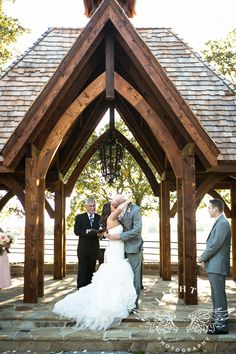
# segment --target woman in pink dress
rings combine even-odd
[[[10,268],[7,251],[6,248],[3,253],[3,254],[0,255],[0,289],[3,288],[7,288],[11,286],[11,279]],[[3,231],[0,227],[0,232],[4,232]]]

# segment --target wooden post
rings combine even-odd
[[[38,208],[39,229],[38,240],[38,296],[43,298],[44,294],[44,237],[45,231],[44,226],[44,222],[45,200],[45,181],[44,177],[39,179],[38,190],[38,196],[39,194],[38,203],[39,203]]]
[[[106,35],[106,99],[109,100],[114,100],[115,96],[114,85],[114,38],[110,30]]]
[[[39,224],[39,220],[38,215],[39,211],[38,204],[39,196],[38,189],[37,168],[38,160],[35,156],[35,158],[26,158],[25,163],[25,250],[24,273],[24,302],[32,303],[36,303],[38,298],[38,246]]]
[[[55,214],[54,237],[54,279],[61,279],[63,278],[64,270],[64,262],[65,264],[64,258],[65,254],[64,249],[64,223],[65,219],[64,206],[65,205],[64,200],[64,185],[62,181],[59,181],[55,182]]]
[[[177,223],[178,237],[178,290],[179,298],[183,298],[184,296],[183,290],[184,288],[184,277],[183,272],[184,274],[183,261],[183,209],[182,190],[182,186],[183,182],[182,179],[177,179],[176,182],[177,202],[177,215],[178,219]]]
[[[159,201],[159,251],[160,255],[159,266],[159,274],[162,279],[163,272],[162,265],[162,260],[163,256],[162,251],[163,253],[162,246],[162,229],[161,218],[162,220],[161,215],[161,207],[162,209],[161,200],[161,194],[160,192]]]
[[[183,181],[182,188],[183,232],[183,254],[184,276],[184,300],[186,305],[193,305],[197,304],[197,280],[196,245],[196,224],[195,207],[196,203],[195,192],[195,161],[194,144],[190,142],[183,150],[182,154],[183,158]]]
[[[66,275],[66,222],[65,213],[66,203],[65,190],[65,186],[63,182],[62,187],[62,229],[63,247],[63,277],[67,276]]]
[[[232,241],[231,239],[232,245],[232,278],[235,282],[236,278],[236,184],[234,181],[231,186],[231,227]]]
[[[170,196],[169,183],[166,179],[165,174],[163,174],[163,179],[161,183],[161,224],[162,232],[161,230],[162,240],[162,279],[165,280],[171,280],[171,265],[170,242]]]

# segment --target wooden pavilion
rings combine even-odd
[[[157,28],[134,28],[116,0],[104,0],[94,13],[85,29],[53,28],[46,32],[31,49],[3,73],[0,82],[0,145],[1,149],[0,176],[0,187],[7,192],[0,201],[1,209],[13,195],[17,195],[25,210],[25,241],[24,302],[36,302],[44,293],[44,208],[55,219],[54,264],[54,279],[60,279],[65,276],[65,202],[83,168],[102,143],[104,135],[84,154],[65,185],[63,178],[108,108],[113,104],[161,177],[161,184],[157,182],[149,165],[121,133],[117,133],[119,139],[131,153],[144,171],[155,195],[160,196],[160,275],[165,280],[171,279],[170,242],[170,219],[177,211],[178,217],[178,262],[179,295],[188,304],[197,304],[197,277],[196,254],[196,209],[206,193],[218,198],[217,188],[225,188],[231,190],[231,208],[226,206],[226,214],[232,221],[233,280],[236,277],[236,93],[228,82],[210,69],[182,40],[169,29]],[[51,208],[45,197],[45,188],[55,192],[55,211]],[[177,190],[177,204],[170,210],[170,190]]]

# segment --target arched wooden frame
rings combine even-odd
[[[17,196],[24,210],[25,210],[25,193],[23,189],[19,183],[11,176],[6,174],[0,176],[0,181],[6,186],[9,191],[7,193],[0,201],[0,210],[4,209],[3,208],[12,197]],[[54,218],[54,211],[47,199],[45,197],[45,208],[47,211],[50,218]]]
[[[198,209],[199,205],[206,194],[208,194],[215,198],[221,199],[224,203],[224,205],[225,213],[227,217],[231,217],[231,212],[227,205],[219,194],[213,189],[214,185],[222,180],[225,176],[223,175],[217,175],[215,176],[210,176],[204,180],[198,188],[196,192],[196,210]],[[175,202],[171,209],[170,214],[170,216],[172,219],[175,215],[177,211],[177,202]]]
[[[9,190],[12,192],[13,196],[16,195],[19,200],[24,210],[25,208],[25,195],[24,191],[22,187],[12,176],[6,174],[4,175],[0,175],[0,180],[7,188]],[[6,203],[8,201],[7,199]]]
[[[2,210],[7,203],[14,195],[11,191],[9,191],[1,198],[0,203],[0,211]]]
[[[100,94],[105,90],[106,81],[105,78],[105,73],[103,73],[92,82],[77,98],[59,119],[54,128],[49,135],[39,155],[38,164],[38,178],[44,178],[55,154],[58,149],[63,138],[72,124],[87,106]],[[140,113],[152,130],[154,135],[165,152],[175,173],[176,177],[181,178],[183,175],[183,163],[180,151],[173,138],[164,124],[158,115],[141,95],[127,82],[119,75],[115,72],[115,89]]]
[[[149,182],[153,192],[155,196],[159,195],[159,185],[151,169],[147,163],[139,152],[129,141],[125,136],[115,129],[116,135],[119,141],[123,144],[133,157],[136,161],[142,170]],[[99,137],[89,148],[85,153],[78,163],[71,175],[66,185],[66,195],[67,197],[71,195],[72,191],[77,180],[79,176],[91,158],[99,148],[110,131],[108,130]]]

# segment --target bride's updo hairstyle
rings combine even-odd
[[[107,219],[108,217],[111,213],[111,203],[109,202],[104,204],[102,210],[102,214],[100,224],[103,227],[101,228],[106,228],[107,226]]]

